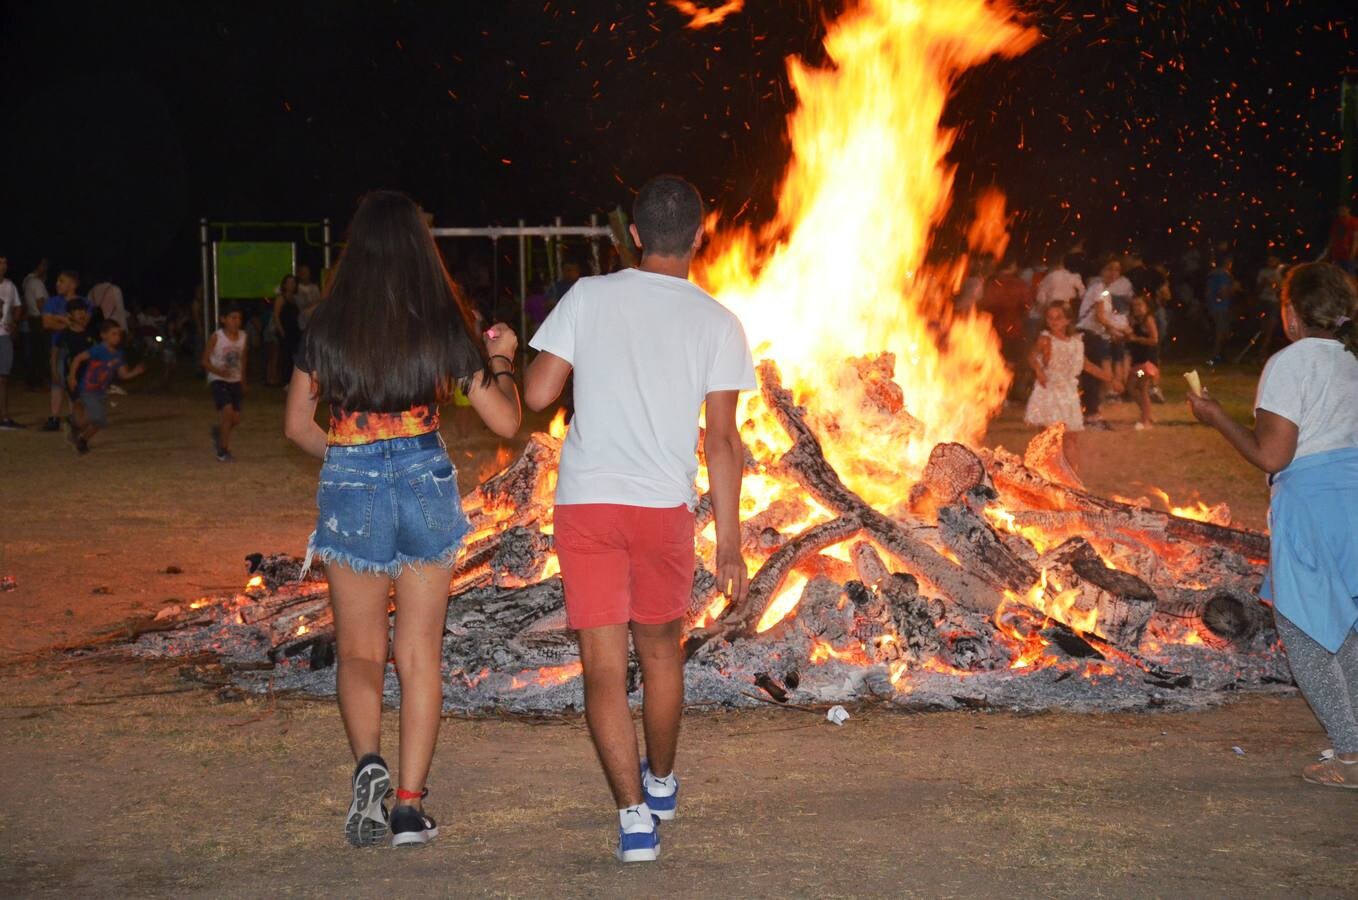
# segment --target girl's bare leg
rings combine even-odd
[[[337,658],[337,691],[339,708],[352,753],[356,760],[370,753],[380,753],[381,712],[383,680],[388,653],[388,593],[391,579],[384,575],[358,574],[343,565],[329,564],[326,568],[335,623]]]
[[[1140,422],[1144,425],[1149,426],[1153,424],[1151,413],[1150,386],[1151,380],[1150,375],[1142,375],[1137,377],[1136,384],[1136,395],[1141,414]]]
[[[443,700],[441,668],[443,636],[447,612],[450,568],[424,566],[405,569],[396,581],[396,618],[394,654],[401,690],[398,786],[405,791],[418,792],[425,787],[440,726]],[[418,800],[408,804],[422,808]]]

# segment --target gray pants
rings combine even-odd
[[[1278,632],[1283,642],[1295,681],[1331,740],[1334,750],[1339,754],[1358,753],[1358,632],[1351,632],[1337,653],[1331,653],[1275,610],[1275,620]]]

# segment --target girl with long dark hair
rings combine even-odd
[[[492,326],[484,341],[466,301],[450,276],[417,206],[403,194],[375,190],[363,198],[348,230],[347,245],[328,293],[310,318],[287,398],[286,435],[310,454],[324,458],[318,494],[319,519],[307,555],[325,564],[336,625],[338,704],[356,765],[345,834],[355,847],[376,844],[390,832],[393,846],[424,844],[438,833],[421,804],[439,727],[442,701],[440,658],[451,568],[469,528],[458,494],[456,474],[439,432],[439,404],[459,386],[486,425],[501,437],[514,436],[522,420],[512,364],[518,337],[503,322]],[[392,652],[401,689],[399,769],[395,804],[389,814],[384,803],[392,778],[380,751],[381,706],[388,647],[388,592],[394,580],[396,615]],[[329,431],[316,425],[315,408],[322,401],[329,405]]]

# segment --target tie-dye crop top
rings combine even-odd
[[[440,418],[437,404],[421,404],[404,411],[395,413],[360,411],[345,411],[332,404],[327,439],[327,444],[348,446],[365,444],[401,437],[415,437],[438,431],[440,426]]]

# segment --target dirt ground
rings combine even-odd
[[[0,594],[7,626],[0,634],[0,748],[12,772],[0,790],[0,892],[8,896],[229,896],[430,893],[436,896],[1158,896],[1358,896],[1358,794],[1308,787],[1296,775],[1325,739],[1300,698],[1246,698],[1209,713],[1093,716],[962,713],[903,715],[861,708],[842,729],[796,710],[690,714],[683,747],[684,806],[656,866],[622,869],[610,856],[614,834],[608,800],[580,720],[448,720],[430,784],[444,835],[421,852],[352,851],[339,835],[350,762],[332,704],[288,698],[233,703],[178,677],[178,666],[74,659],[56,651],[170,602],[240,588],[249,551],[302,551],[313,521],[316,463],[286,445],[281,434],[281,393],[252,390],[232,466],[214,461],[207,432],[214,416],[202,386],[185,381],[166,394],[131,387],[89,456],[79,459],[60,436],[29,430],[0,436],[0,574],[14,575],[18,590]],[[1262,528],[1267,501],[1262,479],[1174,404],[1156,408],[1162,427],[1133,433],[1131,406],[1113,408],[1120,430],[1086,437],[1086,477],[1093,490],[1136,497],[1157,485],[1181,500],[1229,501],[1241,524]],[[445,424],[464,489],[492,464],[499,446],[482,431],[462,440]],[[1242,371],[1206,379],[1242,416],[1249,410],[1254,374]],[[988,441],[1019,450],[1029,435],[1016,408],[997,420]],[[11,403],[20,422],[39,423],[47,397],[19,390]]]

